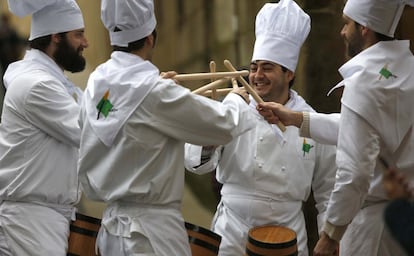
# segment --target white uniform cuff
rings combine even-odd
[[[341,240],[346,230],[347,226],[348,225],[340,226],[336,226],[328,222],[325,222],[323,228],[322,226],[322,231],[326,233],[329,237],[330,238],[338,242]]]
[[[307,112],[302,112],[303,118],[303,120],[299,130],[299,135],[302,137],[310,138],[310,127],[309,123],[310,123],[309,113]]]

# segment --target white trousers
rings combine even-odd
[[[68,247],[69,225],[69,220],[53,209],[44,206],[22,202],[15,202],[3,201],[0,205],[0,255],[7,255],[22,256],[43,256],[47,255],[62,256],[66,256]]]
[[[184,222],[179,207],[157,206],[139,205],[132,203],[117,203],[115,202],[107,206],[104,212],[97,242],[99,250],[102,256],[155,256],[170,256],[174,255],[185,256],[191,256],[191,252],[187,233],[184,226]]]
[[[212,230],[223,237],[219,249],[219,256],[226,256],[245,255],[245,252],[249,229],[258,226],[269,224],[274,224],[290,228],[296,232],[299,256],[308,256],[306,227],[304,217],[302,211],[302,202],[280,202],[272,200],[266,200],[242,197],[224,196],[218,207],[212,223]]]
[[[348,227],[340,243],[340,255],[346,256],[347,255],[363,256],[367,255],[378,256],[404,256],[406,255],[402,248],[394,239],[385,227],[385,223],[383,217],[384,210],[387,203],[383,203],[375,204],[361,209]]]

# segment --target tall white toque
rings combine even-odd
[[[9,10],[16,15],[22,17],[32,14],[31,21],[31,30],[29,40],[32,40],[43,36],[80,29],[84,29],[84,22],[81,11],[75,0],[8,0]]]
[[[344,14],[356,22],[374,31],[379,33],[390,37],[394,37],[395,30],[402,15],[404,8],[405,4],[414,5],[414,0],[348,0],[345,5],[343,12]]]
[[[117,45],[115,46],[127,47],[128,43],[136,41],[146,37],[152,33],[156,26],[156,20],[154,12],[154,5],[152,0],[102,0],[101,5],[101,18],[105,27],[109,30],[111,45]]]
[[[266,3],[258,13],[256,17],[256,23],[255,27],[256,39],[253,52],[252,61],[263,60],[269,61],[281,65],[294,72],[296,68],[301,47],[310,32],[310,17],[292,0],[282,0],[277,3]]]
[[[408,5],[413,6],[414,8],[414,0],[405,0],[404,2]]]

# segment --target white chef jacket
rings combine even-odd
[[[150,63],[133,54],[121,52],[113,52],[110,60],[96,69],[89,79],[81,112],[82,131],[79,166],[79,175],[86,195],[93,199],[104,201],[109,203],[102,220],[105,231],[111,234],[128,238],[136,231],[150,240],[156,255],[190,255],[188,240],[181,214],[181,203],[184,185],[184,142],[206,145],[212,141],[216,144],[224,144],[252,127],[252,117],[248,106],[240,96],[230,93],[222,103],[192,93],[187,89],[175,84],[171,79],[161,79],[157,68]],[[109,89],[109,100],[113,106],[107,117],[95,115],[95,109],[103,93]],[[124,103],[136,100],[140,103]],[[136,95],[137,90],[143,93]]]
[[[4,97],[5,93],[5,88],[3,84],[3,80],[4,79],[0,79],[0,99],[1,97],[0,106],[0,112],[2,112],[3,102]],[[2,78],[3,76],[3,72],[0,67],[0,77]],[[1,121],[1,116],[0,118],[0,123]]]
[[[342,255],[404,255],[400,248],[390,236],[384,226],[382,217],[383,211],[388,199],[381,183],[383,176],[384,166],[377,160],[380,155],[393,166],[399,169],[407,178],[412,185],[414,181],[414,161],[412,155],[414,147],[414,113],[411,102],[414,97],[414,76],[412,72],[414,68],[414,58],[409,49],[409,41],[390,41],[378,43],[365,50],[341,67],[340,71],[344,79],[345,88],[342,102],[337,159],[338,171],[335,187],[330,200],[327,212],[327,222],[324,228],[326,232],[340,239],[347,225],[349,225],[340,246]],[[385,69],[386,73],[379,73]]]
[[[219,255],[244,255],[248,230],[253,227],[271,223],[289,227],[297,232],[299,255],[307,255],[306,230],[302,210],[302,202],[308,199],[312,186],[316,203],[316,207],[319,213],[318,219],[320,224],[324,220],[323,215],[333,186],[336,167],[335,162],[335,147],[319,144],[310,139],[306,139],[298,136],[298,128],[291,126],[283,133],[274,126],[265,121],[255,108],[256,104],[253,100],[250,107],[256,118],[256,128],[249,131],[225,145],[223,149],[219,148],[219,158],[216,152],[211,161],[200,166],[200,147],[186,144],[186,169],[198,173],[204,173],[213,170],[217,166],[216,178],[223,186],[221,191],[222,199],[215,216],[212,226],[213,231],[222,235]],[[295,91],[291,90],[289,100],[285,106],[295,111],[314,111]],[[311,145],[309,152],[303,151],[304,143]]]
[[[80,128],[78,123],[79,107],[66,87],[71,85],[55,62],[39,50],[29,50],[23,60],[14,63],[9,66],[4,77],[4,81],[7,88],[2,115],[2,122],[0,126],[0,197],[2,201],[0,209],[0,225],[9,241],[9,246],[16,255],[52,255],[66,255],[67,240],[69,224],[74,204],[79,200],[79,192],[77,174],[78,149],[80,141]],[[29,208],[35,207],[38,214],[43,214],[43,224],[41,218],[37,223]],[[52,231],[41,237],[37,232],[41,231],[46,222]]]

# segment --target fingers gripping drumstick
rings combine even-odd
[[[265,102],[263,100],[257,93],[245,80],[242,76],[236,76],[237,80],[243,85],[248,93],[254,98],[257,103],[261,103]],[[224,60],[224,64],[226,68],[230,71],[237,71],[234,67],[229,60]],[[286,128],[280,121],[276,124],[283,133],[286,129]]]

